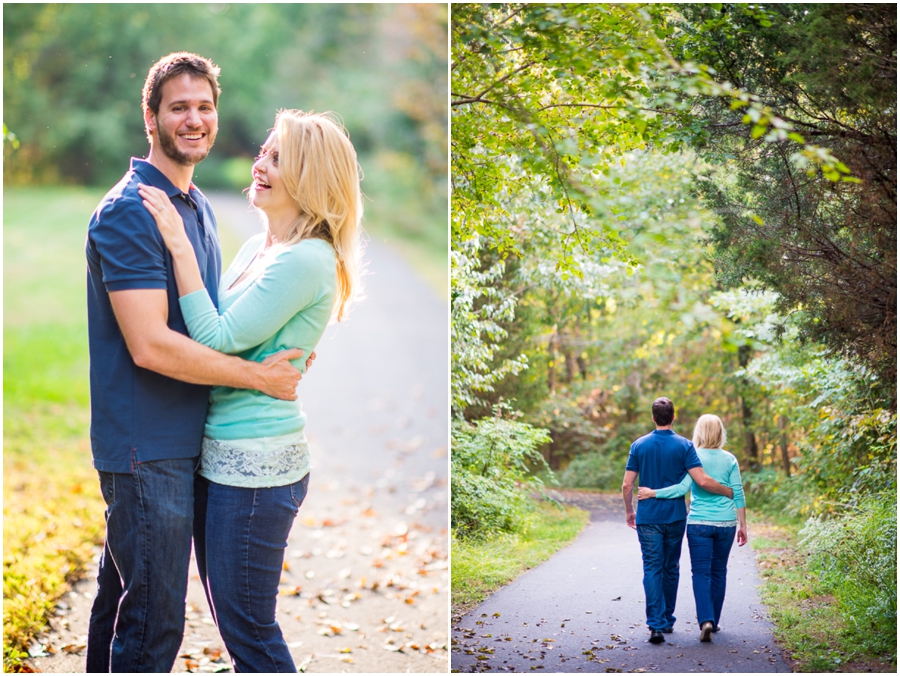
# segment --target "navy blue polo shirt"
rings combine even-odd
[[[656,430],[638,439],[632,444],[626,467],[627,471],[638,472],[638,486],[656,489],[668,487],[680,483],[690,469],[703,466],[691,441],[669,430]],[[655,499],[638,500],[636,524],[664,524],[686,519],[687,513],[684,498],[668,499]]]
[[[186,195],[148,161],[132,158],[130,171],[105,196],[90,219],[86,246],[91,405],[91,438],[94,468],[104,472],[131,473],[137,463],[163,459],[191,458],[199,455],[208,405],[210,387],[184,383],[134,365],[109,300],[109,292],[134,289],[167,289],[169,329],[188,335],[181,311],[171,257],[152,215],[144,208],[137,186],[138,182],[164,190],[184,220],[186,232],[197,256],[203,281],[214,303],[218,303],[218,286],[221,273],[221,254],[214,214],[205,197],[192,185]]]

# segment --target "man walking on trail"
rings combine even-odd
[[[668,398],[660,397],[652,403],[652,417],[656,426],[654,431],[636,440],[631,447],[622,486],[627,525],[637,530],[642,553],[644,573],[645,606],[648,626],[651,632],[650,642],[656,644],[665,642],[664,633],[672,633],[676,618],[674,614],[679,576],[679,565],[687,515],[684,499],[649,499],[640,501],[636,515],[633,505],[633,492],[636,479],[640,477],[640,485],[654,488],[671,486],[681,482],[687,472],[697,484],[709,492],[732,497],[732,490],[711,478],[703,469],[692,442],[675,433],[672,428],[675,417],[674,405]]]
[[[213,302],[218,298],[221,258],[215,218],[207,200],[191,181],[194,167],[207,156],[217,133],[218,66],[194,53],[169,54],[151,67],[144,86],[142,108],[150,150],[147,160],[133,158],[126,176],[104,197],[91,219],[86,243],[91,395],[91,437],[93,461],[106,505],[106,540],[98,574],[98,591],[91,612],[87,651],[87,672],[170,672],[182,641],[192,533],[194,477],[206,420],[210,384],[257,390],[276,398],[294,401],[300,374],[288,361],[302,356],[300,349],[285,350],[258,364],[222,354],[189,339],[180,308],[170,254],[137,189],[138,182],[163,189],[183,220]]]

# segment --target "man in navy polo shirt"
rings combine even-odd
[[[164,190],[183,219],[211,298],[216,302],[221,271],[221,256],[214,215],[205,197],[191,182],[194,166],[206,157],[217,134],[218,66],[196,54],[178,53],[165,57],[151,67],[144,87],[142,106],[150,150],[147,160],[133,158],[128,173],[103,199],[91,219],[86,242],[91,394],[91,438],[94,464],[106,504],[107,531],[89,629],[87,672],[170,672],[182,640],[193,521],[193,483],[205,424],[210,384],[259,390],[273,397],[293,400],[300,374],[288,361],[302,356],[301,350],[286,350],[258,364],[222,354],[190,340],[180,309],[170,256],[153,218],[137,193],[138,182]]]
[[[679,564],[687,514],[684,499],[651,499],[639,501],[637,515],[633,506],[633,492],[635,481],[640,476],[639,485],[654,488],[675,485],[688,473],[698,485],[710,492],[733,497],[732,490],[711,478],[703,469],[692,442],[675,433],[672,428],[675,417],[674,405],[668,398],[660,397],[652,403],[652,417],[656,426],[656,430],[638,439],[631,446],[622,488],[628,526],[637,530],[642,553],[644,573],[645,607],[651,643],[662,643],[665,639],[663,634],[672,632],[676,618],[674,614],[679,578]]]

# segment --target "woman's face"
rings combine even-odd
[[[263,146],[253,166],[252,171],[253,180],[250,191],[250,201],[253,205],[266,213],[270,218],[285,213],[295,214],[298,210],[295,202],[288,192],[280,176],[279,159],[279,141],[277,133],[273,131]]]

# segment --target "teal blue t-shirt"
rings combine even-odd
[[[331,319],[337,284],[336,259],[333,247],[322,239],[308,239],[276,251],[262,269],[234,284],[262,249],[266,233],[261,233],[246,243],[221,279],[218,312],[204,289],[179,298],[191,338],[221,352],[236,355],[247,360],[260,362],[274,353],[291,348],[301,348],[306,356],[291,363],[301,372],[305,372],[305,359],[314,349]],[[218,386],[212,388],[208,415],[204,435],[210,439],[230,440],[278,437],[303,431],[306,419],[299,402],[274,399],[258,391]]]
[[[731,488],[734,495],[733,500],[721,495],[710,493],[694,483],[689,474],[679,484],[656,490],[656,499],[682,498],[690,489],[692,495],[688,522],[728,522],[736,520],[736,508],[742,508],[746,506],[738,462],[733,454],[722,449],[709,449],[699,448],[697,453],[707,474],[720,483]]]

